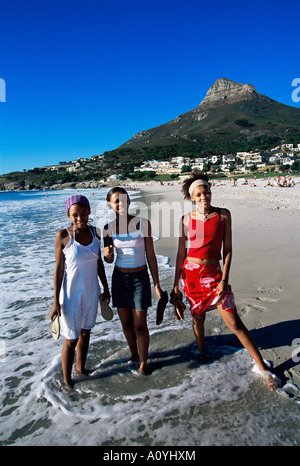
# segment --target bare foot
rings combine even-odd
[[[76,367],[75,369],[75,372],[77,376],[82,378],[83,377],[88,377],[90,373],[90,371],[86,369],[80,370],[79,371]]]
[[[146,363],[141,363],[141,364],[138,371],[139,373],[140,374],[145,376],[150,374],[150,372]]]
[[[266,370],[262,373],[265,379],[267,384],[270,391],[276,391],[280,386],[280,379],[270,372]]]
[[[138,362],[139,360],[139,355],[137,354],[136,356],[134,355],[131,356],[129,360],[131,362]]]
[[[65,391],[67,393],[72,392],[74,388],[74,384],[73,381],[69,382],[63,381],[62,383],[62,387],[63,391]]]

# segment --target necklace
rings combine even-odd
[[[205,213],[206,212],[201,212],[197,209],[200,214],[204,216],[205,219],[207,219],[209,214],[211,213],[211,209],[209,207],[209,210]]]
[[[87,225],[87,227],[83,229],[77,228],[73,225],[73,229],[74,233],[82,235],[84,235],[88,232],[90,232],[90,229]]]

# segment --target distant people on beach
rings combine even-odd
[[[293,181],[291,177],[287,176],[283,177],[279,176],[272,179],[273,180],[268,179],[267,182],[266,186],[269,187],[293,187],[295,186],[295,182]]]
[[[69,389],[73,388],[72,371],[73,362],[76,348],[76,375],[80,377],[89,375],[85,365],[88,351],[91,329],[95,326],[100,291],[98,277],[99,277],[104,289],[103,300],[110,301],[110,295],[105,272],[100,252],[100,239],[94,227],[88,225],[90,210],[90,204],[87,198],[81,195],[73,195],[65,203],[68,217],[72,222],[70,226],[59,231],[56,236],[55,251],[56,264],[54,275],[54,302],[52,306],[50,315],[51,321],[59,315],[61,332],[65,338],[62,351],[63,386]]]
[[[112,305],[117,308],[123,329],[131,354],[130,361],[139,363],[139,373],[147,374],[147,364],[149,344],[149,333],[147,323],[147,311],[152,303],[150,281],[146,261],[147,260],[153,280],[157,297],[162,298],[162,292],[159,281],[159,276],[156,256],[154,250],[153,241],[150,222],[146,219],[130,215],[129,211],[130,199],[126,190],[121,187],[114,187],[107,194],[107,202],[117,216],[113,221],[105,225],[103,233],[104,243],[104,260],[108,263],[114,263],[114,255],[116,251],[116,260],[112,277]]]
[[[190,308],[193,319],[193,328],[199,352],[199,361],[205,361],[207,357],[205,350],[205,337],[204,324],[207,311],[217,308],[226,324],[236,335],[255,361],[265,378],[271,391],[278,388],[278,380],[275,375],[270,372],[261,355],[250,333],[238,316],[233,293],[229,281],[229,276],[232,254],[232,244],[231,215],[228,209],[214,207],[211,203],[212,195],[207,175],[197,173],[183,181],[182,190],[185,199],[192,200],[196,208],[182,217],[180,224],[180,232],[176,262],[174,284],[171,303],[181,303],[181,293],[179,287],[180,278],[183,290],[190,304]],[[223,253],[223,271],[220,266],[221,248]],[[182,305],[177,314],[177,319],[183,311]],[[190,239],[190,248],[186,247]]]

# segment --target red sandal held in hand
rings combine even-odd
[[[182,301],[182,294],[180,291],[180,297],[175,299],[173,303],[174,307],[174,312],[175,316],[177,319],[178,320],[184,319],[184,315],[183,313],[186,308],[185,304]],[[173,289],[170,295],[170,301],[172,304],[172,302],[174,298],[174,291]]]

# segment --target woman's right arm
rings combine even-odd
[[[180,225],[179,237],[177,254],[176,261],[175,274],[173,287],[174,295],[171,301],[172,302],[174,302],[175,298],[178,298],[180,296],[179,283],[181,275],[182,269],[187,253],[186,243],[187,239],[186,232],[186,227],[184,221],[185,217],[183,216],[181,220]]]
[[[64,253],[63,255],[64,242],[63,231],[59,231],[56,236],[55,249],[55,256],[56,264],[54,274],[54,302],[51,308],[50,317],[52,320],[56,315],[60,316],[61,314],[59,300],[59,296],[64,274]]]

